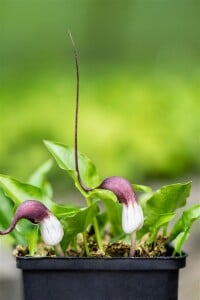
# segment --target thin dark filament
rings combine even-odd
[[[75,169],[77,173],[77,176],[79,183],[83,189],[83,190],[87,192],[91,190],[92,189],[90,189],[84,185],[81,179],[79,167],[78,158],[78,122],[79,104],[79,70],[78,57],[75,43],[72,37],[72,35],[70,31],[68,29],[68,33],[72,43],[75,61],[76,69],[76,100],[75,119],[75,130],[74,134],[75,152]]]

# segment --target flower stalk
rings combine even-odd
[[[61,246],[60,243],[56,245],[55,248],[58,255],[59,256],[64,257],[65,256]]]
[[[93,223],[95,235],[97,244],[100,250],[103,251],[103,246],[101,237],[98,223],[96,218],[94,216],[93,221]],[[88,197],[87,195],[86,200],[88,207],[91,205],[91,200],[89,196]]]
[[[136,248],[136,231],[135,231],[131,233],[131,245],[130,250],[129,257],[134,257]]]

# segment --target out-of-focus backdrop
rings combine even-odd
[[[95,163],[102,179],[112,175],[120,175],[129,178],[132,182],[145,184],[153,182],[154,186],[159,186],[161,180],[165,183],[194,179],[194,186],[190,204],[199,202],[199,182],[198,175],[200,167],[200,41],[200,2],[183,0],[146,0],[142,1],[136,0],[115,1],[89,0],[58,1],[50,0],[0,0],[0,173],[8,174],[23,181],[43,162],[50,157],[42,142],[45,138],[73,145],[75,94],[75,71],[72,47],[66,30],[70,29],[77,46],[80,68],[80,94],[79,149],[91,158]],[[49,178],[53,183],[57,200],[65,194],[65,202],[71,197],[73,186],[55,166]],[[192,278],[189,290],[183,282],[180,299],[200,299],[199,280]],[[199,258],[198,252],[199,240],[199,225],[194,226],[194,238],[189,241],[187,247]],[[197,265],[195,260],[186,273],[200,275],[197,271]],[[188,298],[188,290],[193,293]]]

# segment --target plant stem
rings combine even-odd
[[[177,255],[176,254],[176,250],[174,248],[172,255],[173,256]]]
[[[87,258],[89,255],[89,249],[87,239],[87,235],[85,230],[83,233],[84,247]]]
[[[64,256],[64,253],[62,249],[60,244],[59,244],[55,246],[57,254],[62,257]]]
[[[134,257],[136,246],[136,232],[135,230],[132,234],[131,232],[131,245],[130,250],[129,257]]]
[[[92,205],[90,204],[92,204],[89,196],[87,194],[86,198],[86,202],[88,207]]]
[[[103,251],[103,247],[102,240],[100,234],[98,223],[96,218],[94,218],[93,221],[94,228],[96,240],[99,248],[102,252]]]
[[[93,218],[93,223],[95,235],[96,238],[97,244],[100,250],[103,251],[103,246],[101,237],[99,228],[98,223],[96,217]],[[88,207],[91,205],[91,201],[89,195],[88,197],[87,195],[86,200]]]

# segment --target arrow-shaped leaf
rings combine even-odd
[[[58,165],[61,169],[63,169],[68,172],[69,175],[73,178],[76,183],[77,181],[77,177],[75,169],[74,149],[60,143],[48,141],[44,141],[45,144],[47,148],[52,155],[55,159]],[[95,166],[88,157],[78,152],[79,167],[81,175],[82,180],[86,186],[90,188],[94,188],[100,184],[100,180],[96,172],[96,168]]]
[[[145,219],[144,224],[141,230],[137,234],[138,238],[141,238],[144,234],[149,233],[154,233],[154,227],[159,218],[164,215],[174,213],[178,208],[182,207],[186,204],[186,200],[190,193],[191,186],[191,182],[182,184],[180,183],[165,186],[158,190],[153,193],[150,193],[149,197],[144,199],[141,203]],[[162,226],[165,225],[162,221]],[[167,223],[167,217],[166,219],[166,225]]]
[[[62,244],[65,249],[69,243],[73,240],[76,235],[76,234],[81,233],[85,231],[89,225],[93,223],[93,219],[96,217],[99,212],[99,208],[96,202],[86,208],[79,209],[74,215],[68,216],[64,219],[65,235]]]
[[[197,204],[188,209],[183,212],[181,217],[180,218],[175,224],[170,234],[170,240],[173,241],[174,239],[174,247],[176,252],[180,254],[181,254],[182,248],[183,243],[187,240],[190,234],[190,230],[192,225],[194,221],[199,220],[200,220],[200,204]]]
[[[4,175],[0,175],[0,185],[4,191],[5,193],[17,206],[24,201],[33,199],[38,200],[44,200],[44,197],[42,192],[39,188],[29,184],[23,183],[11,177]]]
[[[50,159],[40,166],[30,177],[28,181],[28,183],[35,186],[40,188],[43,192],[45,194],[50,198],[52,197],[52,188],[50,184],[47,180],[47,175],[51,169],[53,164],[53,161]]]

